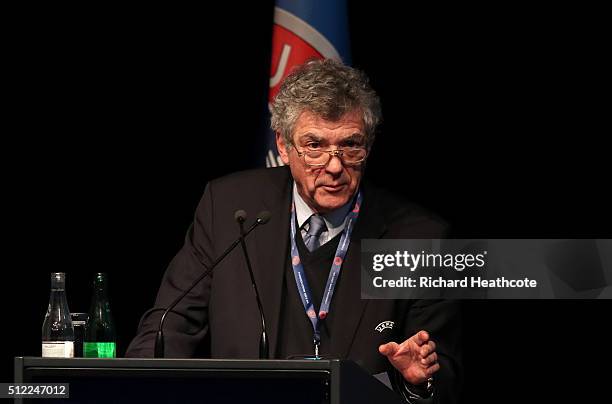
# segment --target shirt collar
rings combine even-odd
[[[328,230],[331,233],[337,234],[344,229],[345,221],[347,215],[351,207],[354,198],[351,198],[346,204],[337,209],[322,215],[321,216],[324,220]],[[300,229],[308,219],[315,213],[302,198],[297,190],[297,186],[294,181],[293,188],[293,198],[295,202],[297,224]]]

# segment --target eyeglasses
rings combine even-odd
[[[302,151],[298,150],[296,146],[296,151],[299,157],[304,157],[305,164],[312,167],[323,167],[327,165],[333,156],[339,157],[344,165],[352,166],[361,164],[367,158],[367,152],[366,148],[360,147],[351,147],[342,149],[328,150],[323,150],[307,148]]]

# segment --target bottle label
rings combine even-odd
[[[49,357],[70,358],[74,357],[74,341],[42,341],[42,357]]]
[[[116,342],[84,342],[83,350],[84,352],[84,357],[95,358],[116,358]]]

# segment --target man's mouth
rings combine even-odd
[[[341,190],[345,187],[345,184],[339,184],[335,185],[322,185],[322,187],[325,191],[333,193],[335,192],[339,192]]]

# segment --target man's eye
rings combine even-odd
[[[307,144],[307,147],[311,149],[316,149],[320,148],[320,143],[318,142],[311,142]]]

